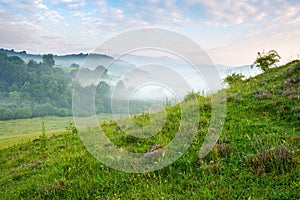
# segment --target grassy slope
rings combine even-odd
[[[32,198],[67,199],[167,199],[237,199],[299,199],[300,181],[299,157],[300,131],[300,93],[300,67],[292,64],[272,69],[266,73],[234,85],[227,90],[227,113],[225,125],[219,142],[208,156],[200,160],[197,155],[201,142],[206,131],[210,111],[208,101],[200,98],[201,120],[197,136],[188,151],[178,160],[170,166],[154,172],[138,174],[123,173],[109,168],[100,163],[85,149],[77,135],[69,133],[54,137],[47,138],[5,149],[0,151],[0,197],[7,199]],[[171,136],[178,128],[179,107],[168,108],[169,117],[167,125],[157,136],[143,141],[125,135],[113,122],[105,123],[103,128],[112,141],[118,145],[129,150],[141,152],[145,151],[155,142],[160,142],[164,145],[169,141]],[[143,116],[136,119],[139,123],[147,123],[147,117]]]

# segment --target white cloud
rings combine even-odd
[[[1,1],[2,5],[4,8],[2,14],[0,11],[0,19],[1,27],[5,27],[5,29],[1,30],[0,36],[1,40],[0,45],[6,48],[12,48],[22,50],[32,50],[32,52],[45,51],[51,51],[51,49],[62,49],[69,46],[66,41],[67,41],[64,35],[58,32],[60,31],[52,28],[56,25],[62,25],[67,26],[68,24],[64,19],[64,18],[58,11],[51,9],[41,0],[26,0],[21,2],[15,1]],[[44,23],[48,25],[43,28]]]
[[[48,52],[52,50],[50,49],[60,48],[63,46],[68,46],[65,40],[64,36],[57,34],[51,33],[46,30],[29,23],[25,22],[0,21],[0,27],[6,27],[6,29],[3,29],[0,33],[1,42],[1,46],[5,48],[12,48],[20,50],[30,50],[37,53]]]
[[[174,7],[176,4],[176,0],[165,0],[165,3],[164,3],[166,7],[170,8],[174,8]]]
[[[217,48],[208,50],[212,58],[218,63],[230,64],[235,65],[250,64],[254,61],[257,51],[266,51],[274,49],[281,55],[284,62],[288,61],[292,55],[295,60],[297,54],[300,54],[300,28],[300,17],[294,18],[290,17],[287,13],[285,16],[279,17],[264,23],[257,25],[253,25],[239,36],[227,41],[227,42],[224,46]]]
[[[36,2],[36,7],[39,8],[35,14],[33,15],[32,20],[33,21],[44,22],[51,21],[57,23],[64,21],[64,18],[58,11],[49,9],[46,5],[42,4],[42,2]],[[29,18],[28,16],[27,18]]]
[[[73,0],[61,0],[61,2],[66,3],[70,3],[77,2],[79,1]]]
[[[110,17],[117,19],[123,19],[124,18],[124,14],[122,13],[124,13],[121,9],[117,8],[110,8],[108,12],[110,13]]]
[[[82,24],[87,27],[90,31],[94,33],[95,30],[101,31],[106,30],[115,32],[117,31],[121,31],[129,27],[132,27],[138,25],[136,24],[140,22],[143,20],[136,19],[133,17],[127,14],[125,14],[123,10],[119,8],[117,8],[106,6],[101,6],[100,8],[96,9],[91,12],[86,13],[80,12],[76,12],[72,14],[76,16],[80,17]]]
[[[54,10],[49,10],[45,12],[45,16],[49,19],[51,19],[57,22],[62,19],[64,18],[56,11]]]
[[[270,18],[279,17],[285,15],[295,16],[299,13],[300,1],[296,1],[286,0],[287,1],[279,0],[272,1],[266,0],[261,1],[253,0],[244,0],[226,1],[212,0],[208,1],[204,0],[185,0],[187,7],[200,7],[209,14],[206,18],[199,21],[207,20],[203,23],[210,24],[220,26],[224,26],[241,24],[246,23],[256,23],[265,20],[269,20]],[[191,21],[191,23],[195,23],[196,21]]]
[[[81,1],[82,0],[53,0],[52,2],[55,4],[68,3],[77,3]]]
[[[78,9],[86,6],[86,5],[85,1],[81,1],[81,2],[69,4],[66,6],[68,9]]]
[[[58,5],[63,5],[68,9],[72,9],[70,10],[82,8],[86,6],[87,4],[85,0],[53,0],[52,3],[57,6]]]
[[[106,6],[107,5],[105,0],[98,0],[98,5],[101,6]]]
[[[211,17],[210,20],[218,22],[220,24],[226,23],[227,24],[240,24],[256,15],[258,10],[257,9],[257,8],[252,5],[248,2],[246,1],[236,1],[228,3],[229,2],[223,1],[222,2],[215,0],[212,0],[208,1],[202,1],[201,4],[206,8],[208,13],[210,13]]]
[[[79,11],[75,11],[74,13],[73,11],[73,16],[78,17],[83,17],[84,15],[84,13]]]
[[[263,18],[265,18],[267,14],[264,12],[260,12],[262,13],[257,13],[256,17],[255,15],[255,20],[257,21],[261,21],[265,19]]]
[[[0,1],[4,4],[5,17],[4,15],[2,15],[2,19],[18,22],[20,21],[31,22],[37,22],[52,21],[57,23],[64,20],[64,18],[58,11],[47,8],[49,7],[41,0],[26,0],[21,2],[17,1],[13,1],[13,2],[7,0],[3,1],[4,0]]]
[[[148,3],[153,4],[155,4],[159,2],[159,0],[148,0]]]
[[[92,39],[99,40],[127,30],[152,26],[180,30],[193,36],[195,40],[210,39],[204,46],[216,48],[208,51],[217,63],[238,63],[247,62],[252,59],[250,55],[253,51],[254,57],[259,50],[274,48],[286,55],[294,51],[298,51],[299,46],[300,8],[300,1],[284,0],[222,0],[184,0],[180,1],[172,0],[120,1],[112,3],[105,0],[95,0],[91,1],[79,0],[25,0],[21,1],[5,0],[0,0],[0,20],[6,31],[2,32],[0,45],[25,46],[38,49],[38,44],[47,45],[53,42],[52,48],[58,48],[60,42],[61,48],[78,46],[93,47]],[[10,31],[15,40],[8,37]],[[196,32],[200,30],[208,31],[204,33]],[[234,33],[226,33],[232,29]],[[221,35],[225,32],[226,36]],[[41,45],[40,49],[45,48]]]

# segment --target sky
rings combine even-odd
[[[91,52],[109,38],[125,31],[149,27],[164,28],[175,31],[188,37],[198,43],[207,53],[214,63],[235,66],[252,64],[256,57],[258,52],[267,51],[274,49],[281,55],[283,63],[299,58],[300,52],[300,0],[294,0],[113,0],[22,0],[18,1],[12,0],[0,0],[0,48],[11,49],[18,51],[24,50],[28,53],[52,53],[60,55],[78,53],[87,53]]]

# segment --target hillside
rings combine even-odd
[[[203,159],[198,159],[198,152],[208,127],[210,116],[210,99],[196,95],[199,101],[200,121],[196,137],[187,152],[174,163],[162,169],[153,172],[141,173],[123,173],[107,167],[92,157],[83,145],[77,134],[76,129],[72,126],[62,134],[49,137],[43,136],[36,140],[9,148],[0,150],[0,196],[4,199],[146,199],[300,199],[300,192],[300,148],[300,61],[295,61],[277,68],[273,68],[262,74],[234,84],[226,90],[227,96],[227,112],[225,124],[220,138],[213,150]],[[126,135],[114,121],[108,121],[101,124],[102,128],[112,142],[124,149],[134,152],[145,152],[155,143],[159,143],[163,146],[168,144],[180,126],[180,105],[166,108],[167,122],[161,131],[157,135],[144,140]],[[149,123],[149,117],[147,113],[133,118],[141,127]],[[162,117],[158,112],[157,117]]]

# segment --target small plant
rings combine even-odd
[[[46,134],[46,130],[44,121],[42,121],[42,128],[41,132],[42,130],[42,135],[40,137],[40,144],[42,152],[44,153],[46,146],[47,137]]]
[[[204,159],[206,162],[215,161],[222,159],[228,158],[233,151],[232,147],[229,143],[225,143],[221,141],[220,143],[215,144],[215,145],[212,150]]]
[[[255,91],[255,98],[260,99],[269,99],[273,97],[273,95],[267,90],[257,90],[259,91]]]
[[[78,129],[77,128],[72,121],[71,121],[67,127],[66,125],[66,130],[71,131],[72,134],[77,135],[78,133]]]
[[[192,90],[192,91],[189,92],[189,93],[185,95],[184,100],[187,101],[200,98],[200,93],[198,92],[196,92]]]
[[[133,121],[139,126],[141,127],[149,125],[151,122],[150,114],[148,113],[143,113],[139,115],[135,115],[133,118]]]
[[[230,85],[235,84],[233,83],[241,82],[242,80],[245,76],[239,73],[233,73],[233,74],[226,76],[226,79],[225,77],[224,82],[229,84]]]
[[[297,166],[297,161],[295,157],[294,153],[292,149],[286,146],[282,145],[279,145],[275,147],[270,149],[271,148],[266,148],[265,150],[254,155],[246,158],[246,162],[256,173],[261,174],[262,172],[266,173],[275,172],[286,172],[290,171],[293,167]]]
[[[251,67],[252,69],[255,66],[259,68],[265,72],[266,71],[273,65],[277,62],[279,62],[281,58],[278,53],[274,50],[271,50],[267,53],[263,52],[263,53],[258,52],[258,55],[255,61]]]

